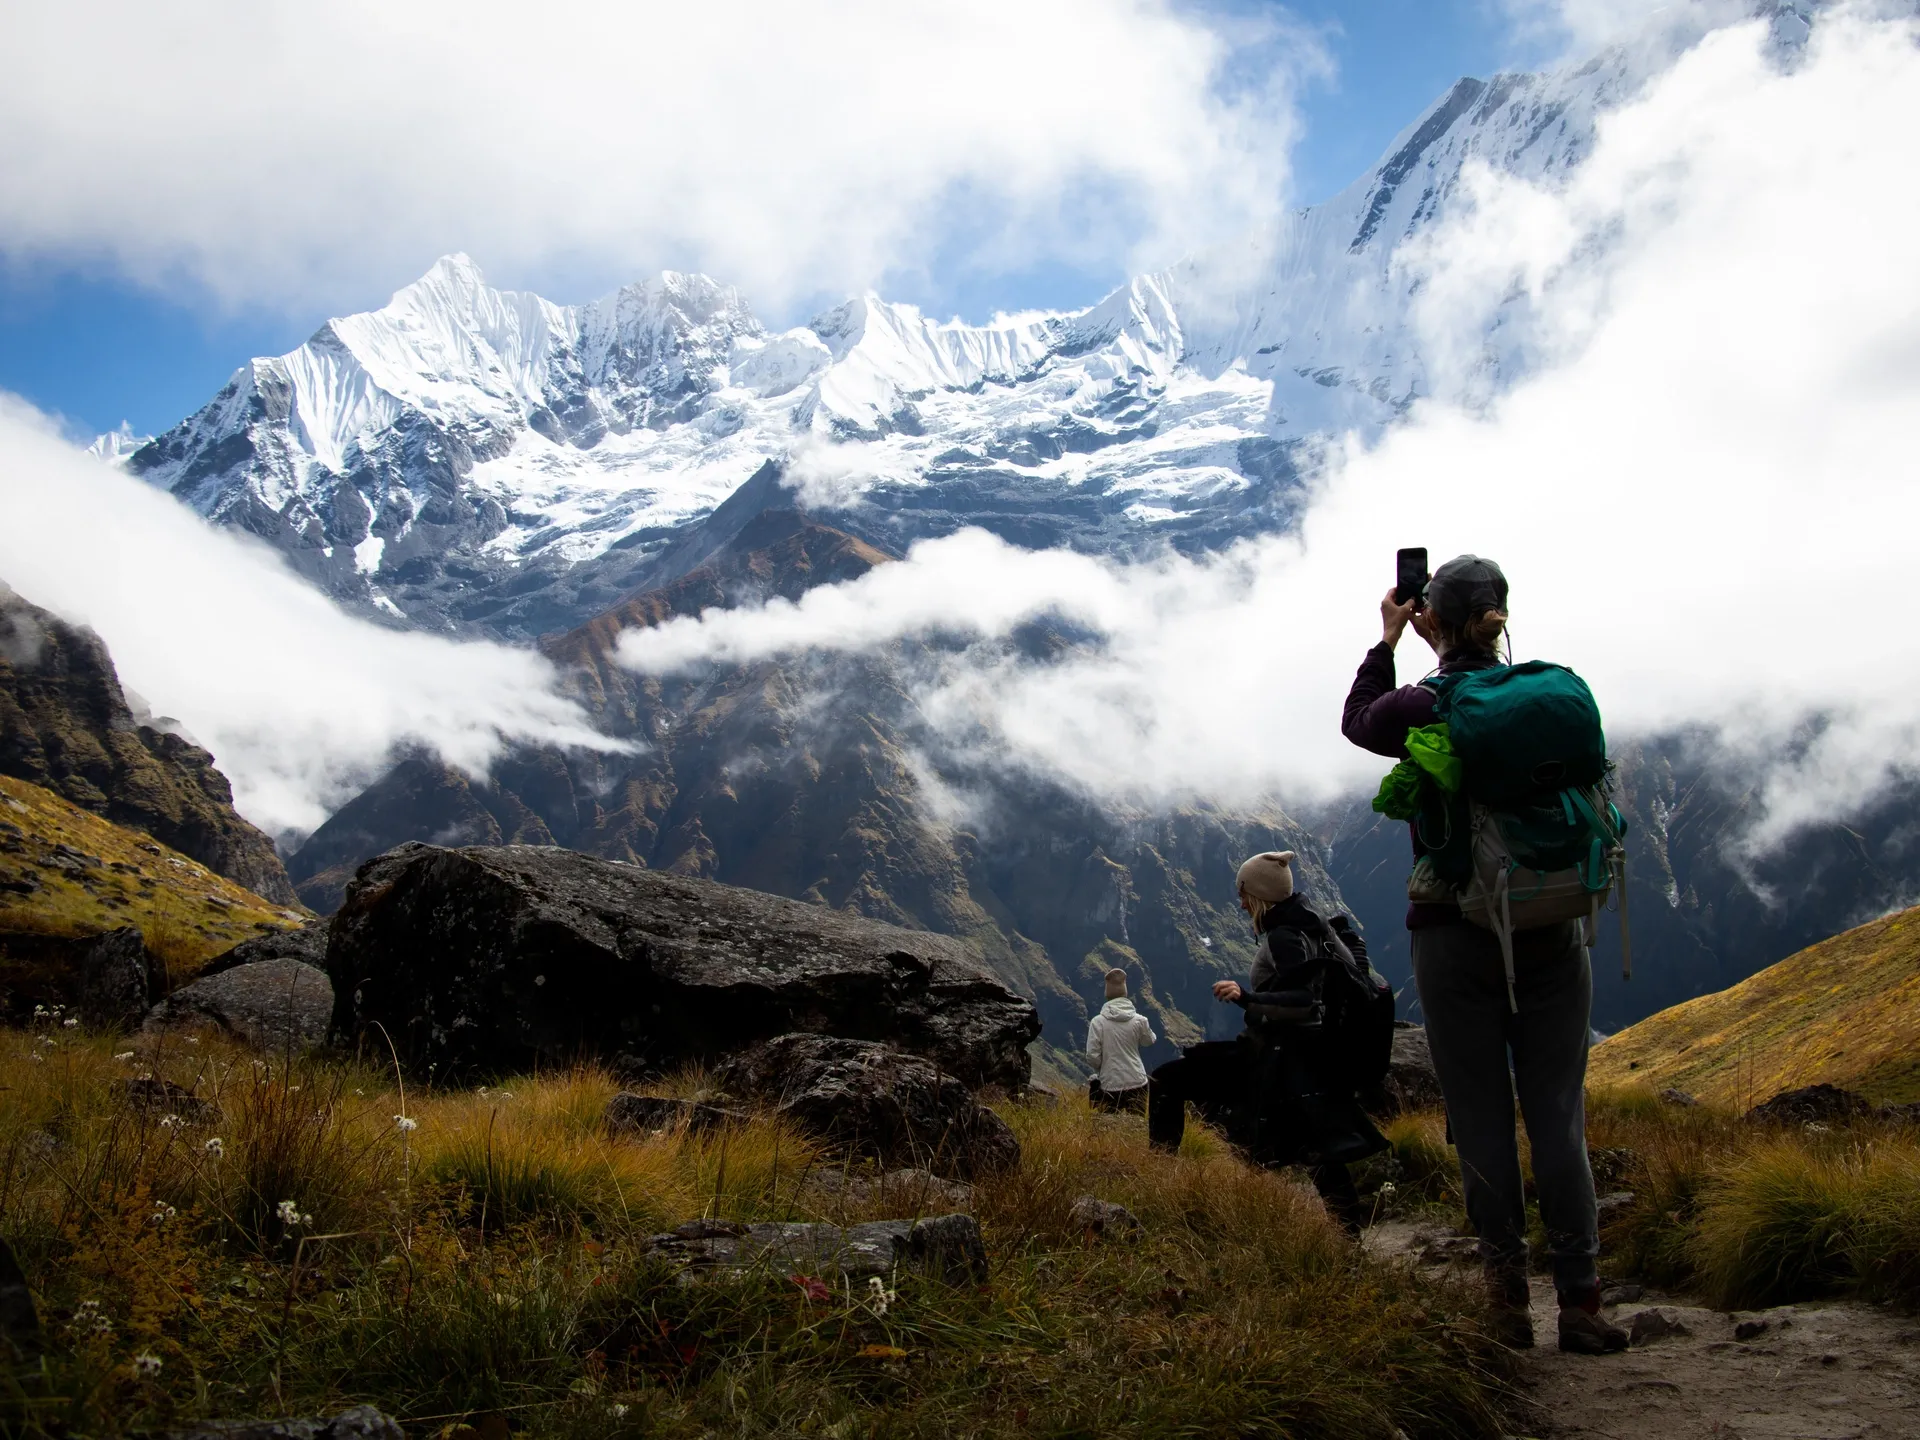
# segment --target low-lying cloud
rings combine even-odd
[[[233,783],[237,809],[272,835],[308,832],[381,770],[397,745],[428,745],[453,764],[481,773],[509,741],[618,749],[593,730],[581,710],[556,693],[553,668],[532,651],[393,631],[345,615],[262,544],[234,532],[214,529],[181,504],[64,442],[47,419],[11,396],[0,398],[0,578],[30,602],[96,629],[107,642],[124,684],[207,746]]]
[[[1509,571],[1517,652],[1569,662],[1593,682],[1616,735],[1708,724],[1728,743],[1768,755],[1810,714],[1827,717],[1820,738],[1772,782],[1775,827],[1859,803],[1894,769],[1920,763],[1914,564],[1920,525],[1920,268],[1911,263],[1920,191],[1902,182],[1920,126],[1920,36],[1913,22],[1830,17],[1790,73],[1774,68],[1760,24],[1716,32],[1603,127],[1591,160],[1551,191],[1484,170],[1470,173],[1448,226],[1404,262],[1423,267],[1430,344],[1454,363],[1448,393],[1474,397],[1472,337],[1499,315],[1521,315],[1544,369],[1488,404],[1427,403],[1371,449],[1351,440],[1333,459],[1299,536],[1250,541],[1216,557],[1131,566],[1070,554],[1024,552],[974,532],[936,541],[850,585],[625,636],[625,662],[649,671],[812,648],[867,648],[930,633],[953,641],[920,699],[930,719],[955,741],[1111,796],[1318,796],[1376,778],[1386,763],[1347,747],[1336,723],[1353,667],[1378,635],[1376,609],[1398,545],[1495,555]],[[1101,634],[1102,643],[1050,664],[1029,660],[1008,642],[1021,625],[1051,615]],[[1415,677],[1432,659],[1411,634],[1401,647],[1402,678]]]
[[[145,283],[198,285],[227,300],[299,308],[360,302],[445,252],[464,249],[522,282],[635,276],[666,264],[704,268],[769,302],[859,290],[891,273],[1068,265],[1105,270],[1168,262],[1189,245],[1257,223],[1281,202],[1294,128],[1291,77],[1323,62],[1310,38],[1175,0],[982,0],[938,5],[846,0],[825,6],[742,0],[705,3],[473,0],[254,0],[246,5],[72,0],[0,9],[0,256],[103,262]]]

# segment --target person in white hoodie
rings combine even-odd
[[[1086,1050],[1088,1058],[1099,1070],[1089,1095],[1097,1108],[1113,1111],[1145,1112],[1148,1093],[1148,1077],[1139,1052],[1157,1040],[1148,1020],[1136,1010],[1128,997],[1125,971],[1116,967],[1105,974],[1105,1004],[1090,1022]]]

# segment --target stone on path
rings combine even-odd
[[[304,1052],[324,1040],[334,1005],[333,989],[325,972],[294,958],[276,958],[245,964],[200,977],[164,999],[149,1012],[144,1029],[152,1031],[204,1023],[215,1027],[241,1042],[266,1051]]]

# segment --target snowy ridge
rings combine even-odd
[[[135,452],[125,463],[207,515],[268,537],[335,594],[418,624],[513,634],[574,619],[616,582],[648,576],[645,564],[773,459],[810,505],[883,546],[978,523],[1026,545],[1064,544],[1120,552],[1166,543],[1203,548],[1292,521],[1316,441],[1348,431],[1374,435],[1439,383],[1417,325],[1421,272],[1401,259],[1443,219],[1470,161],[1550,186],[1589,151],[1596,122],[1696,37],[1702,22],[1553,73],[1461,80],[1405,129],[1375,168],[1328,202],[1288,215],[1274,230],[1132,280],[1084,312],[1022,316],[982,326],[939,322],[868,293],[781,334],[768,333],[739,292],[705,277],[668,272],[579,307],[489,287],[467,256],[447,256],[380,310],[331,321],[294,353],[245,365],[202,411]],[[1444,376],[1461,398],[1495,393],[1528,366],[1525,313],[1503,307],[1487,315],[1473,374]],[[1808,6],[1761,2],[1779,46],[1805,41]],[[487,594],[555,586],[536,616],[497,608]]]

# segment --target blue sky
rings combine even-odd
[[[165,428],[204,404],[235,367],[254,355],[279,354],[297,346],[327,315],[251,309],[228,313],[187,289],[163,293],[138,287],[85,265],[12,268],[0,260],[0,386],[61,417],[77,436],[111,428],[124,419],[142,434]],[[1294,156],[1297,199],[1308,204],[1338,191],[1375,161],[1394,135],[1458,76],[1536,62],[1488,0],[1293,0],[1291,14],[1322,34],[1336,73],[1310,84],[1300,98],[1305,130]],[[938,273],[886,286],[890,298],[913,301],[933,313],[983,319],[998,309],[1075,306],[1094,301],[1122,276],[1054,264],[1015,274]],[[412,275],[395,275],[371,287],[347,309],[372,308]],[[533,278],[500,273],[476,255],[496,284],[538,284]],[[575,293],[555,288],[552,299],[584,300],[603,284]],[[801,318],[770,314],[773,322]]]

